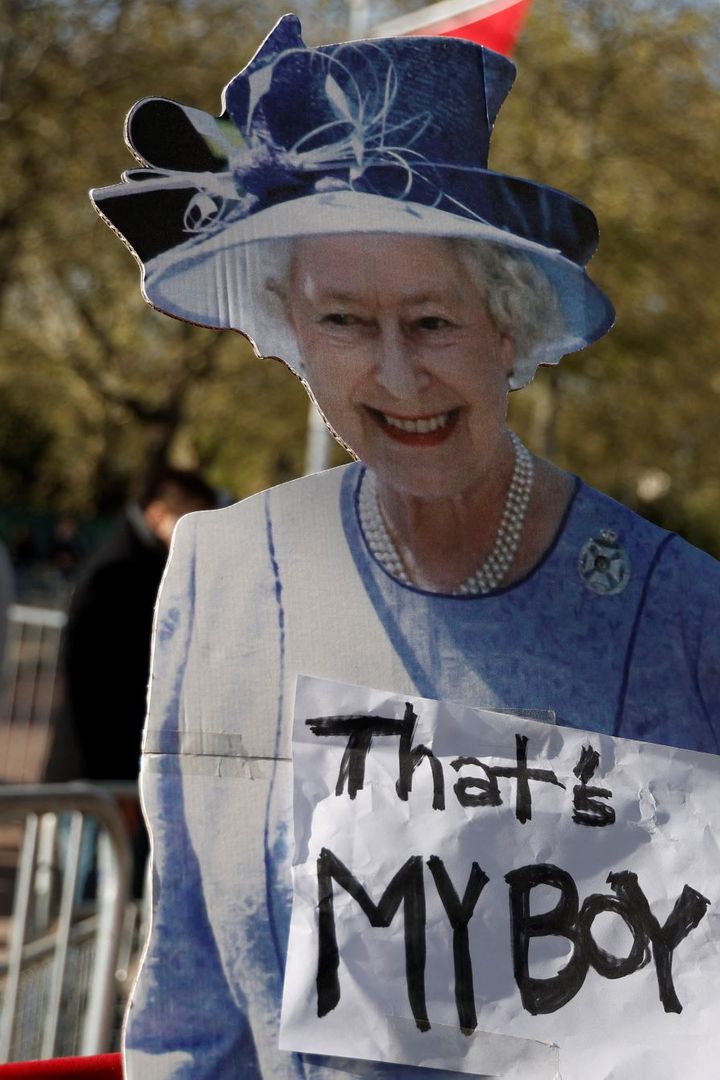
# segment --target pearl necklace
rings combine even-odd
[[[498,588],[506,577],[517,553],[533,486],[533,460],[531,455],[514,433],[510,432],[514,455],[513,473],[507,494],[503,513],[492,550],[478,569],[453,591],[451,595],[484,595]],[[371,552],[389,574],[405,584],[413,584],[385,524],[379,502],[375,474],[366,469],[362,478],[358,501],[360,524]]]

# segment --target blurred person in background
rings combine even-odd
[[[48,550],[48,560],[54,569],[65,579],[70,579],[74,577],[81,563],[85,553],[83,543],[80,537],[77,523],[72,517],[65,515],[58,519],[53,528]]]
[[[90,560],[80,576],[71,601],[65,635],[64,664],[68,719],[79,751],[79,775],[88,780],[137,779],[150,664],[150,642],[155,601],[165,566],[175,523],[188,512],[213,508],[217,504],[214,492],[198,474],[184,470],[166,469],[151,479],[137,502],[129,505],[115,532]]]
[[[137,502],[129,504],[117,528],[82,571],[71,600],[64,641],[65,710],[53,749],[50,779],[84,779],[94,781],[137,781],[150,669],[150,649],[154,606],[176,522],[187,513],[214,508],[217,499],[211,487],[195,472],[167,468],[151,477]],[[138,897],[143,893],[146,862],[149,848],[147,833],[135,798],[119,801],[129,829],[133,851],[133,894]],[[94,839],[91,831],[86,836],[80,875],[82,893],[90,896],[94,888],[93,857]]]

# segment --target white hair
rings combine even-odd
[[[498,329],[513,342],[514,362],[510,382],[511,388],[519,388],[531,381],[539,363],[555,363],[559,358],[556,342],[568,333],[555,290],[546,275],[531,257],[490,242],[452,237],[451,242],[464,266],[468,269],[483,298],[488,311]]]

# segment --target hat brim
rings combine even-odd
[[[281,203],[211,231],[192,234],[184,242],[145,261],[136,256],[143,270],[143,293],[150,305],[171,316],[213,329],[234,329],[249,337],[259,355],[279,357],[299,374],[303,373],[301,358],[278,298],[270,295],[266,286],[269,271],[263,260],[264,242],[325,235],[362,234],[391,234],[484,241],[521,253],[543,271],[556,294],[564,328],[531,356],[517,356],[511,384],[515,389],[529,382],[539,364],[556,364],[562,356],[582,348],[604,335],[615,320],[612,304],[581,267],[558,252],[480,220],[464,217],[425,205],[348,190],[333,190]],[[93,192],[95,204],[103,217],[103,199],[131,195],[133,184]]]

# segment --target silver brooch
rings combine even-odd
[[[624,590],[630,579],[630,561],[626,551],[617,544],[617,533],[609,529],[603,529],[599,536],[589,539],[582,547],[578,563],[578,571],[586,587],[591,591],[599,595],[616,595]]]

